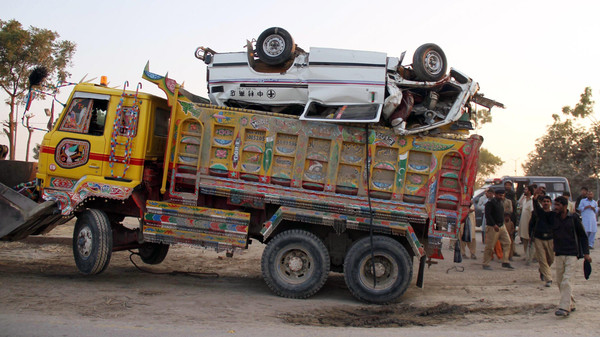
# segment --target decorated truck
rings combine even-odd
[[[364,122],[350,123],[346,118],[313,120],[289,114],[213,105],[208,100],[192,94],[174,80],[152,73],[147,64],[142,77],[165,91],[166,99],[135,90],[109,88],[104,84],[80,83],[75,86],[59,118],[43,139],[35,185],[36,202],[4,186],[0,186],[0,206],[7,219],[0,226],[0,239],[18,240],[30,235],[43,234],[75,217],[73,252],[77,267],[82,274],[98,274],[108,267],[112,252],[137,248],[144,263],[157,264],[164,260],[171,244],[183,244],[225,251],[231,256],[255,241],[265,245],[261,261],[262,274],[267,285],[276,295],[292,298],[307,298],[319,291],[331,271],[343,273],[350,292],[359,300],[374,303],[385,303],[396,300],[406,291],[412,279],[414,262],[418,265],[418,286],[423,286],[425,265],[433,258],[441,258],[441,237],[455,238],[468,212],[473,190],[482,138],[452,124],[440,126],[434,136],[423,134],[398,134],[385,123]],[[363,110],[341,104],[332,114],[346,116]],[[461,109],[462,118],[468,121],[470,111],[467,107],[477,90],[470,90]],[[139,228],[127,228],[122,224],[126,216],[140,219]]]

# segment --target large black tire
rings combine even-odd
[[[112,233],[109,219],[105,212],[94,209],[89,209],[84,211],[79,215],[75,225],[73,236],[73,252],[76,265],[79,270],[82,274],[89,275],[98,274],[105,270],[110,261],[113,246]]]
[[[295,44],[290,34],[285,29],[277,27],[272,27],[262,32],[257,41],[256,46],[258,58],[266,64],[275,66],[282,64],[291,58],[295,51]]]
[[[372,266],[370,237],[366,237],[359,240],[350,248],[345,257],[344,266],[344,275],[346,283],[353,296],[362,301],[371,303],[382,304],[393,301],[401,296],[406,290],[411,282],[413,266],[411,258],[405,248],[397,241],[387,236],[373,236],[373,250],[374,254],[376,282],[374,288]]]
[[[321,289],[328,277],[330,265],[330,258],[327,249],[322,241],[312,233],[302,230],[288,230],[277,235],[269,242],[263,253],[261,263],[263,278],[270,289],[279,296],[290,298],[308,298]]]
[[[418,80],[425,81],[437,81],[441,79],[446,75],[447,67],[447,62],[446,57],[442,49],[434,43],[429,43],[421,46],[416,50],[413,56],[413,69]]]
[[[139,249],[139,254],[141,258],[144,263],[152,265],[159,264],[166,258],[169,248],[169,244],[156,243],[146,242],[141,245]]]

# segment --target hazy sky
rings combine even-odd
[[[25,27],[32,26],[54,30],[64,39],[76,42],[77,49],[70,72],[75,83],[88,73],[88,78],[108,76],[111,86],[121,86],[126,79],[134,87],[138,81],[142,82],[144,91],[160,94],[150,83],[140,79],[146,61],[150,61],[151,71],[161,74],[168,72],[170,77],[185,83],[186,89],[207,98],[205,65],[193,56],[197,46],[206,46],[218,51],[241,51],[247,39],[257,38],[264,29],[274,26],[282,27],[289,31],[298,45],[307,51],[311,46],[380,51],[394,57],[407,50],[406,60],[411,60],[413,51],[423,43],[433,42],[441,46],[445,52],[450,66],[462,71],[478,82],[484,95],[506,104],[507,109],[493,109],[493,122],[479,130],[485,139],[483,146],[506,161],[498,175],[521,173],[521,164],[552,121],[552,114],[560,112],[563,105],[575,105],[586,86],[591,86],[596,100],[600,97],[600,1],[574,1],[551,3],[547,1],[372,1],[209,1],[54,1],[0,0],[0,20],[16,19]],[[51,106],[49,101],[33,105],[40,116],[36,122],[44,126],[43,108]],[[19,160],[24,158],[26,132],[23,128],[19,134]],[[0,118],[7,119],[8,106],[0,105]],[[35,132],[33,144],[41,141],[42,132]],[[66,89],[60,97],[65,100],[70,89]],[[2,135],[0,143],[8,144],[6,137]]]

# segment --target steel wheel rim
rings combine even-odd
[[[315,262],[313,256],[296,244],[285,248],[278,253],[276,257],[277,264],[276,269],[277,274],[288,283],[293,284],[300,284],[305,282],[311,278],[314,271]]]
[[[424,58],[424,67],[427,72],[432,75],[436,75],[438,74],[442,71],[443,67],[443,63],[441,55],[437,52],[433,50],[428,52],[427,52]]]
[[[375,265],[376,280],[375,287],[373,287],[373,272],[370,253],[360,260],[359,271],[359,278],[361,283],[366,287],[372,290],[384,290],[393,286],[397,281],[399,273],[399,268],[397,263],[389,254],[383,253],[375,253],[374,257]]]
[[[276,57],[280,55],[284,52],[286,46],[285,41],[281,36],[276,34],[272,34],[267,37],[263,43],[263,52],[270,57]]]
[[[77,239],[77,249],[80,256],[84,258],[88,258],[91,254],[93,243],[92,244],[93,236],[91,230],[87,225],[79,231]]]

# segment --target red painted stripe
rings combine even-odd
[[[102,161],[105,162],[109,162],[109,158],[110,156],[106,154],[96,153],[90,153],[89,158],[89,159],[94,160]],[[130,165],[141,166],[143,166],[145,161],[143,158],[131,158],[130,161]],[[54,155],[56,150],[54,147],[41,146],[40,152]],[[116,158],[117,162],[125,160],[123,159],[125,158],[121,156],[117,156]]]

